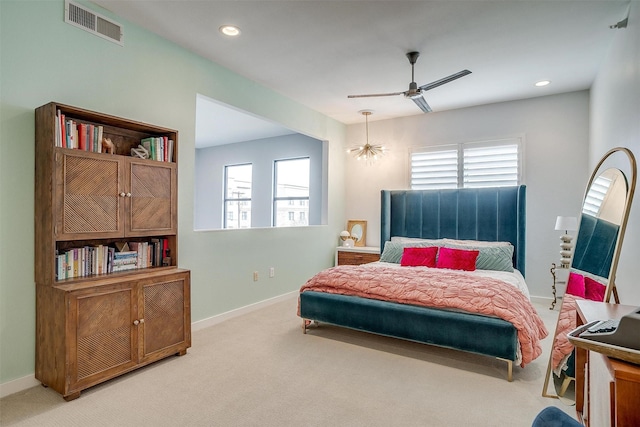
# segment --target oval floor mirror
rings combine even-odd
[[[567,340],[567,333],[576,328],[576,299],[587,299],[610,302],[612,297],[615,303],[619,303],[615,280],[615,275],[636,183],[636,161],[632,151],[618,147],[607,152],[596,166],[587,185],[584,195],[577,236],[570,266],[566,289],[561,304],[542,394],[546,397],[560,398],[566,404],[575,404],[574,351],[573,345]],[[549,390],[552,382],[553,389]]]

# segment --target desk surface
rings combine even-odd
[[[631,312],[637,310],[637,306],[631,306],[627,305],[606,303],[588,300],[576,300],[576,305],[577,311],[584,324],[588,323],[595,320],[601,320],[618,319]]]
[[[606,366],[605,377],[609,383],[609,388],[600,384],[593,384],[593,378],[586,384],[585,377],[589,375],[586,371],[590,352],[582,348],[576,347],[576,408],[578,419],[585,421],[585,416],[588,411],[592,420],[585,423],[589,426],[596,426],[601,419],[612,419],[612,425],[640,425],[640,414],[637,410],[640,393],[640,366],[602,356],[602,360]],[[576,300],[577,318],[577,325],[584,324],[597,320],[618,319],[638,308],[635,306],[598,302],[586,300]],[[593,402],[589,403],[588,400],[598,402],[602,400],[596,397],[596,393],[604,394],[605,402],[610,402],[602,406]],[[607,391],[615,383],[616,391],[613,395]],[[602,374],[602,369],[592,368],[598,374]],[[590,391],[585,390],[585,385],[588,385]]]

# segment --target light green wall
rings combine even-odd
[[[344,225],[343,153],[345,126],[141,29],[88,3],[89,7],[124,24],[124,48],[67,24],[63,20],[64,1],[16,1],[0,0],[0,384],[34,373],[35,309],[33,262],[34,244],[34,108],[53,101],[177,129],[179,134],[179,265],[192,270],[192,320],[196,321],[297,289],[312,274],[332,264],[337,235]],[[296,131],[329,142],[329,209],[328,226],[302,228],[193,232],[195,104],[198,93],[270,119]],[[275,267],[276,278],[268,279],[268,267]],[[253,282],[253,271],[259,271],[260,281]]]

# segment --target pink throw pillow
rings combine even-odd
[[[478,250],[466,250],[440,247],[436,264],[437,268],[442,268],[458,270],[473,271],[476,269],[476,262],[479,252]]]
[[[605,296],[606,286],[594,280],[589,277],[584,277],[585,285],[585,298],[589,300],[598,301],[604,301]]]
[[[435,246],[433,247],[408,247],[404,248],[401,260],[401,266],[417,266],[436,267],[436,256],[439,248]]]
[[[571,272],[569,275],[567,283],[566,293],[583,298],[585,298],[585,277],[579,274]]]

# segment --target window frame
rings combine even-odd
[[[299,156],[301,157],[296,157],[277,159],[273,160],[273,175],[272,198],[272,227],[287,227],[285,226],[277,226],[277,213],[278,215],[277,204],[280,201],[289,201],[288,206],[294,206],[296,201],[305,201],[308,203],[305,206],[308,214],[310,207],[311,183],[311,168],[312,164],[310,156]],[[278,197],[278,178],[277,174],[278,169],[277,166],[278,162],[294,161],[299,160],[303,160],[306,159],[309,163],[309,171],[307,193],[307,197],[299,196]],[[309,224],[309,215],[306,215],[307,227]],[[293,220],[295,222],[295,214]]]
[[[227,227],[228,214],[227,216],[227,207],[229,202],[234,202],[239,204],[242,202],[249,202],[251,205],[252,197],[247,198],[245,197],[241,198],[239,197],[235,198],[231,197],[232,198],[228,197],[228,172],[229,168],[251,165],[251,190],[250,192],[252,196],[253,190],[253,163],[247,162],[248,163],[243,163],[224,165],[223,190],[223,201],[222,205],[223,209],[222,222],[222,229],[231,229]],[[240,221],[242,215],[239,214],[237,220]]]
[[[486,148],[510,145],[517,145],[517,183],[514,185],[522,185],[524,181],[524,135],[506,137],[476,141],[469,141],[459,143],[417,147],[409,149],[408,168],[408,187],[412,189],[427,189],[414,186],[413,155],[421,153],[453,151],[457,151],[457,180],[456,189],[469,188],[483,188],[479,186],[465,186],[465,170],[464,153],[465,149]],[[429,189],[452,189],[452,186],[444,187],[429,187]]]

